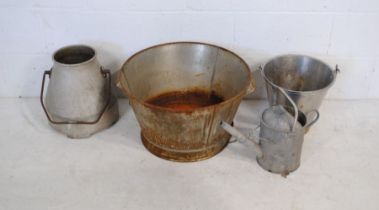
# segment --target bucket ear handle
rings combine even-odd
[[[93,121],[56,121],[51,118],[49,113],[45,105],[44,100],[44,96],[45,82],[46,76],[47,76],[51,77],[52,71],[52,67],[51,69],[44,72],[42,82],[40,94],[40,102],[44,112],[46,116],[50,123],[57,124],[86,124],[88,125],[95,124],[100,121],[100,120],[107,109],[110,103],[111,99],[111,74],[110,70],[104,69],[100,66],[100,72],[103,76],[104,78],[108,78],[108,87],[107,99],[106,103],[104,107],[101,111],[98,117]]]
[[[319,114],[318,110],[314,109],[316,110],[312,110],[306,114],[308,115],[310,113],[315,113],[316,115],[316,117],[310,122],[305,125],[306,128],[308,128],[315,124],[318,120],[320,116],[320,112]]]
[[[336,75],[342,71],[339,69],[338,64],[336,64],[334,74]]]
[[[265,77],[264,72],[262,65],[259,65],[258,67],[258,71],[259,71],[263,79],[264,78],[266,81]]]
[[[246,94],[247,95],[255,91],[256,89],[256,85],[254,79],[251,79],[251,81],[250,81],[247,89]],[[249,73],[251,77],[252,78],[252,74],[250,71]]]
[[[241,132],[226,122],[225,121],[221,121],[220,126],[228,133],[234,137],[242,142],[251,142],[255,151],[257,157],[259,158],[263,156],[262,150],[259,144],[255,141],[249,138],[248,138]]]
[[[258,67],[258,71],[261,71],[262,73],[263,69],[262,65],[259,65]]]
[[[129,85],[126,79],[125,75],[122,68],[118,71],[116,85],[121,91],[123,91],[128,97],[132,94],[130,94],[130,90]]]

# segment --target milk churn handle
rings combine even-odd
[[[43,109],[49,121],[50,122],[54,124],[89,124],[87,125],[95,124],[99,121],[105,112],[110,103],[111,99],[111,72],[108,70],[104,69],[100,66],[100,72],[104,77],[104,78],[108,77],[108,89],[107,100],[106,104],[100,113],[96,120],[92,121],[56,121],[51,118],[46,107],[44,103],[44,93],[45,79],[47,75],[50,77],[52,72],[52,69],[48,70],[44,72],[43,77],[40,95],[40,101]]]

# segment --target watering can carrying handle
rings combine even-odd
[[[90,125],[95,124],[100,121],[101,118],[105,112],[110,103],[111,99],[111,74],[110,70],[104,69],[100,66],[100,72],[104,77],[104,78],[108,77],[108,88],[107,101],[104,107],[101,111],[98,117],[93,121],[56,121],[51,118],[45,105],[44,102],[43,97],[44,99],[44,93],[45,79],[47,75],[50,77],[52,72],[52,69],[45,71],[43,75],[41,90],[40,95],[40,101],[43,109],[49,122],[55,124],[85,124]]]
[[[310,127],[317,122],[320,116],[320,112],[319,114],[318,110],[314,109],[316,110],[312,110],[306,114],[315,113],[316,115],[316,117],[310,122],[305,125],[305,127],[309,128]]]

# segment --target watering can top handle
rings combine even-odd
[[[298,108],[296,104],[283,88],[280,87],[274,84],[270,81],[267,79],[264,80],[269,83],[270,83],[271,86],[277,88],[287,99],[291,104],[294,109],[294,115],[295,113],[294,120],[294,121],[291,128],[291,132],[294,129],[298,118]],[[258,67],[263,77],[265,78],[263,71],[263,69],[261,65]]]
[[[290,102],[294,109],[294,115],[295,113],[294,120],[294,121],[291,128],[291,131],[293,131],[295,127],[298,117],[298,109],[296,104],[289,95],[285,92],[283,88],[279,87],[277,87],[288,100]]]

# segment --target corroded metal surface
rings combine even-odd
[[[254,90],[255,86],[248,66],[240,57],[225,49],[213,45],[190,42],[182,42],[178,43],[171,43],[152,47],[144,50],[134,55],[125,63],[118,76],[118,85],[129,98],[132,107],[141,128],[141,139],[147,149],[154,154],[165,159],[186,162],[201,160],[209,158],[217,154],[227,145],[230,135],[223,130],[220,125],[221,121],[232,122],[239,105],[243,97]],[[178,110],[154,105],[146,102],[149,98],[172,91],[190,91],[194,89],[214,93],[224,98],[223,102],[190,110]]]
[[[221,104],[203,108],[194,111],[184,112],[172,112],[168,110],[159,110],[148,108],[140,104],[132,103],[132,107],[137,114],[137,118],[141,127],[141,137],[143,137],[145,147],[156,155],[166,159],[181,161],[194,161],[208,158],[220,152],[226,145],[230,137],[219,125],[221,120],[232,121],[236,112],[241,99],[237,102],[228,104]]]

